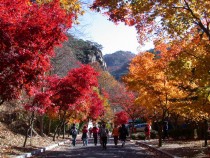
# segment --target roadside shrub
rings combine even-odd
[[[136,136],[137,135],[133,134],[131,135],[131,139],[136,140]]]
[[[145,139],[145,135],[144,132],[140,132],[136,133],[131,134],[130,138],[131,136],[131,139],[136,140],[144,140]]]
[[[144,140],[145,139],[145,135],[142,131],[141,133],[138,133],[137,138],[140,140]]]
[[[144,140],[145,138],[145,133],[143,132],[140,132],[136,133],[131,134],[130,138],[131,136],[131,139],[138,140]],[[150,137],[152,138],[150,139],[153,139],[157,138],[158,132],[154,130],[152,130],[151,133]]]

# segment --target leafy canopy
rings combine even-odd
[[[39,85],[39,81],[43,80],[44,73],[49,70],[50,66],[50,59],[54,54],[54,47],[61,44],[66,38],[65,34],[66,30],[70,28],[72,23],[73,13],[68,13],[60,7],[60,4],[56,1],[43,5],[38,5],[34,3],[30,4],[28,0],[0,0],[0,66],[0,100],[1,102],[19,98],[22,90],[25,89],[29,92],[35,87]]]
[[[80,1],[78,0],[57,0],[60,2],[60,6],[68,12],[72,13],[74,14],[75,20],[77,20],[79,15],[83,15],[84,14],[84,10],[82,9],[82,5]],[[48,3],[54,1],[52,0],[36,0],[37,3],[40,4]]]
[[[166,118],[170,111],[176,110],[176,106],[174,106],[173,98],[183,98],[186,94],[181,91],[176,85],[176,81],[170,79],[170,76],[167,76],[168,68],[169,61],[174,59],[170,57],[170,54],[162,52],[161,58],[156,59],[154,54],[147,52],[142,54],[137,55],[132,61],[129,70],[129,74],[124,77],[124,81],[129,88],[130,89],[138,93],[138,97],[136,103],[142,106],[147,110],[147,114],[152,116],[153,114],[156,118],[162,119]],[[162,46],[162,50],[166,49]]]
[[[203,0],[125,0],[95,0],[92,6],[93,10],[94,9],[101,12],[102,8],[104,13],[109,16],[110,20],[117,22],[124,22],[130,26],[135,25],[138,31],[139,35],[139,39],[142,44],[146,39],[150,38],[152,34],[164,36],[168,35],[173,38],[178,37],[184,37],[190,29],[196,27],[201,34],[205,34],[210,40],[210,32],[209,27],[210,21],[209,16],[210,18],[210,5],[209,1]]]

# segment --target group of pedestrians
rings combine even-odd
[[[125,124],[122,124],[121,127],[118,127],[116,124],[114,128],[113,127],[112,135],[114,138],[114,143],[116,147],[118,144],[118,140],[121,140],[122,142],[122,148],[125,144],[125,142],[128,135],[128,131],[126,127],[125,128]]]
[[[93,134],[94,144],[96,147],[98,143],[98,138],[99,138],[101,146],[104,148],[102,149],[107,149],[107,143],[109,135],[109,130],[107,129],[105,124],[103,124],[98,128],[95,124],[91,131],[92,136]],[[118,141],[121,140],[122,142],[122,148],[125,144],[126,138],[128,135],[128,131],[124,124],[122,124],[119,128],[116,124],[114,128],[113,127],[112,135],[114,138],[114,143],[116,147],[118,145]],[[81,138],[83,142],[83,146],[87,146],[88,144],[88,131],[90,135],[90,131],[87,128],[87,126],[84,126],[82,130],[82,136]],[[75,125],[74,123],[70,129],[70,134],[72,137],[72,144],[74,147],[76,143],[76,139],[77,137],[78,131]]]

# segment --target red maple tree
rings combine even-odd
[[[53,94],[51,98],[55,106],[59,106],[61,111],[62,110],[68,110],[71,105],[77,102],[77,101],[80,97],[84,97],[88,92],[92,91],[92,87],[94,86],[98,87],[97,76],[98,75],[92,67],[88,65],[81,65],[81,67],[70,70],[67,76],[61,78],[57,76],[50,77],[49,82],[49,90],[53,92]]]
[[[100,97],[99,99],[99,94],[95,92],[94,91],[90,97],[92,98],[90,98],[91,102],[90,107],[89,118],[92,120],[96,120],[99,116],[103,114],[104,110],[105,110],[103,105],[103,101]]]
[[[128,118],[129,120],[127,113],[125,111],[121,111],[117,113],[115,113],[114,124],[119,125],[128,123]]]
[[[36,114],[41,115],[45,114],[47,108],[51,106],[52,104],[51,99],[50,101],[50,96],[51,96],[50,92],[40,92],[36,93],[33,97],[33,98],[31,102],[24,105],[24,108],[29,112],[30,112],[29,126],[28,127],[26,130],[27,130],[25,137],[24,146],[23,144],[24,148],[26,145],[27,139],[29,135],[31,135],[32,137],[33,126],[35,119]],[[30,134],[29,133],[30,131]]]
[[[59,110],[57,112],[61,119],[60,118],[60,123],[57,128],[60,128],[66,121],[67,112],[68,113],[74,112],[76,110],[81,110],[85,108],[81,108],[77,105],[80,105],[87,100],[87,96],[92,93],[92,91],[93,87],[97,87],[98,86],[97,77],[98,73],[89,65],[81,65],[81,67],[70,70],[67,76],[63,77],[63,78],[56,76],[49,77],[47,91],[53,92],[52,93],[51,99],[52,103],[52,106],[48,109],[52,110],[53,109]],[[54,134],[54,138],[55,140],[55,136]]]
[[[31,92],[35,86],[39,85],[39,81],[43,79],[44,73],[49,70],[50,66],[50,59],[54,54],[54,47],[64,41],[66,36],[65,35],[66,30],[71,27],[73,15],[68,13],[60,7],[59,2],[56,0],[51,2],[47,4],[39,5],[35,3],[30,3],[29,0],[0,0],[0,66],[0,103],[13,99],[18,99],[21,93],[21,90],[26,89],[27,92]]]

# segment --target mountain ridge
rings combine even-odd
[[[130,51],[123,51],[119,50],[121,51],[117,51],[111,54],[107,54],[103,56],[105,63],[106,61],[107,69],[110,73],[111,74],[118,80],[120,80],[122,76],[128,73],[128,69],[130,62],[136,55]]]

